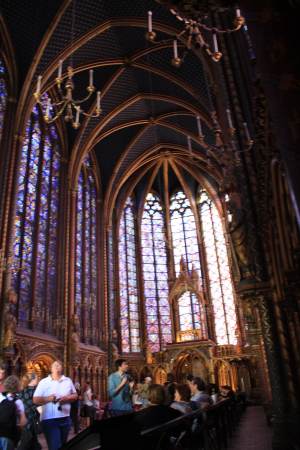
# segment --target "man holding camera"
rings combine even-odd
[[[78,395],[71,379],[63,375],[63,364],[59,361],[54,361],[51,366],[51,374],[40,381],[35,391],[33,398],[33,403],[42,406],[41,422],[43,431],[44,432],[49,450],[58,450],[67,440],[68,434],[71,427],[70,411],[71,403],[77,400]]]
[[[132,404],[132,394],[134,383],[134,381],[131,376],[127,374],[128,368],[128,362],[124,359],[118,359],[115,361],[116,371],[109,376],[108,381],[108,390],[109,396],[112,401],[112,411],[113,415],[120,415],[131,412],[133,411]]]

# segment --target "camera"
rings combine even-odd
[[[130,382],[134,381],[134,378],[131,374],[127,373],[125,375],[128,382]]]

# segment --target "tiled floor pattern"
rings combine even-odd
[[[272,432],[270,427],[268,427],[263,408],[259,406],[252,406],[247,408],[245,413],[244,413],[231,441],[228,450],[272,450],[271,441],[271,436]]]

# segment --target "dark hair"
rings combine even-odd
[[[127,360],[125,359],[120,359],[122,358],[118,359],[115,361],[115,367],[117,371],[121,365],[125,362],[127,363]]]
[[[194,377],[192,374],[188,374],[186,377],[186,380],[190,382],[192,382]]]
[[[149,402],[156,405],[162,405],[164,404],[166,399],[165,396],[165,391],[162,385],[156,384],[152,384],[154,385],[150,385],[149,390]]]
[[[5,362],[1,361],[0,364],[0,369],[7,371],[6,370],[6,366]]]
[[[194,377],[192,381],[193,384],[197,385],[197,389],[200,391],[204,391],[206,387],[205,382],[199,377]]]
[[[175,382],[175,377],[173,373],[168,373],[167,376],[167,381],[168,383],[172,383]]]
[[[176,390],[179,394],[182,401],[188,402],[190,401],[191,393],[189,386],[185,384],[178,384],[176,385],[175,386],[175,392]]]

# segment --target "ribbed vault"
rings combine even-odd
[[[184,63],[179,69],[173,67],[170,62],[172,57],[172,40],[182,29],[180,22],[163,6],[154,0],[132,1],[65,0],[61,5],[45,5],[44,35],[41,31],[42,23],[35,34],[39,44],[24,50],[22,56],[16,55],[18,66],[21,58],[23,71],[19,108],[17,112],[18,129],[23,130],[34,103],[33,95],[38,75],[42,75],[42,90],[53,90],[59,59],[64,60],[63,75],[65,77],[67,65],[71,64],[75,73],[75,97],[84,97],[89,69],[94,69],[95,86],[102,91],[102,115],[98,118],[84,119],[78,131],[68,129],[69,165],[69,178],[71,184],[75,189],[82,162],[88,152],[94,150],[100,169],[106,206],[112,203],[117,192],[126,181],[126,173],[133,170],[136,160],[141,162],[150,155],[159,157],[162,151],[173,153],[179,152],[182,163],[186,165],[187,135],[191,136],[193,156],[188,152],[194,163],[194,170],[209,174],[220,181],[224,164],[223,157],[216,145],[215,124],[212,118],[212,112],[217,109],[222,117],[222,85],[214,65],[200,50],[192,50],[187,53]],[[29,24],[35,12],[22,9],[15,12],[20,16],[20,21],[10,18],[11,2],[4,0],[2,8],[12,40],[17,46],[18,36]],[[147,23],[147,13],[153,10],[154,28],[158,36],[157,43],[149,43],[145,38]],[[199,138],[196,121],[197,114],[201,117],[206,144]],[[184,38],[180,37],[178,51],[182,51],[185,43]],[[213,100],[218,91],[218,105]],[[95,106],[91,102],[90,110]]]

